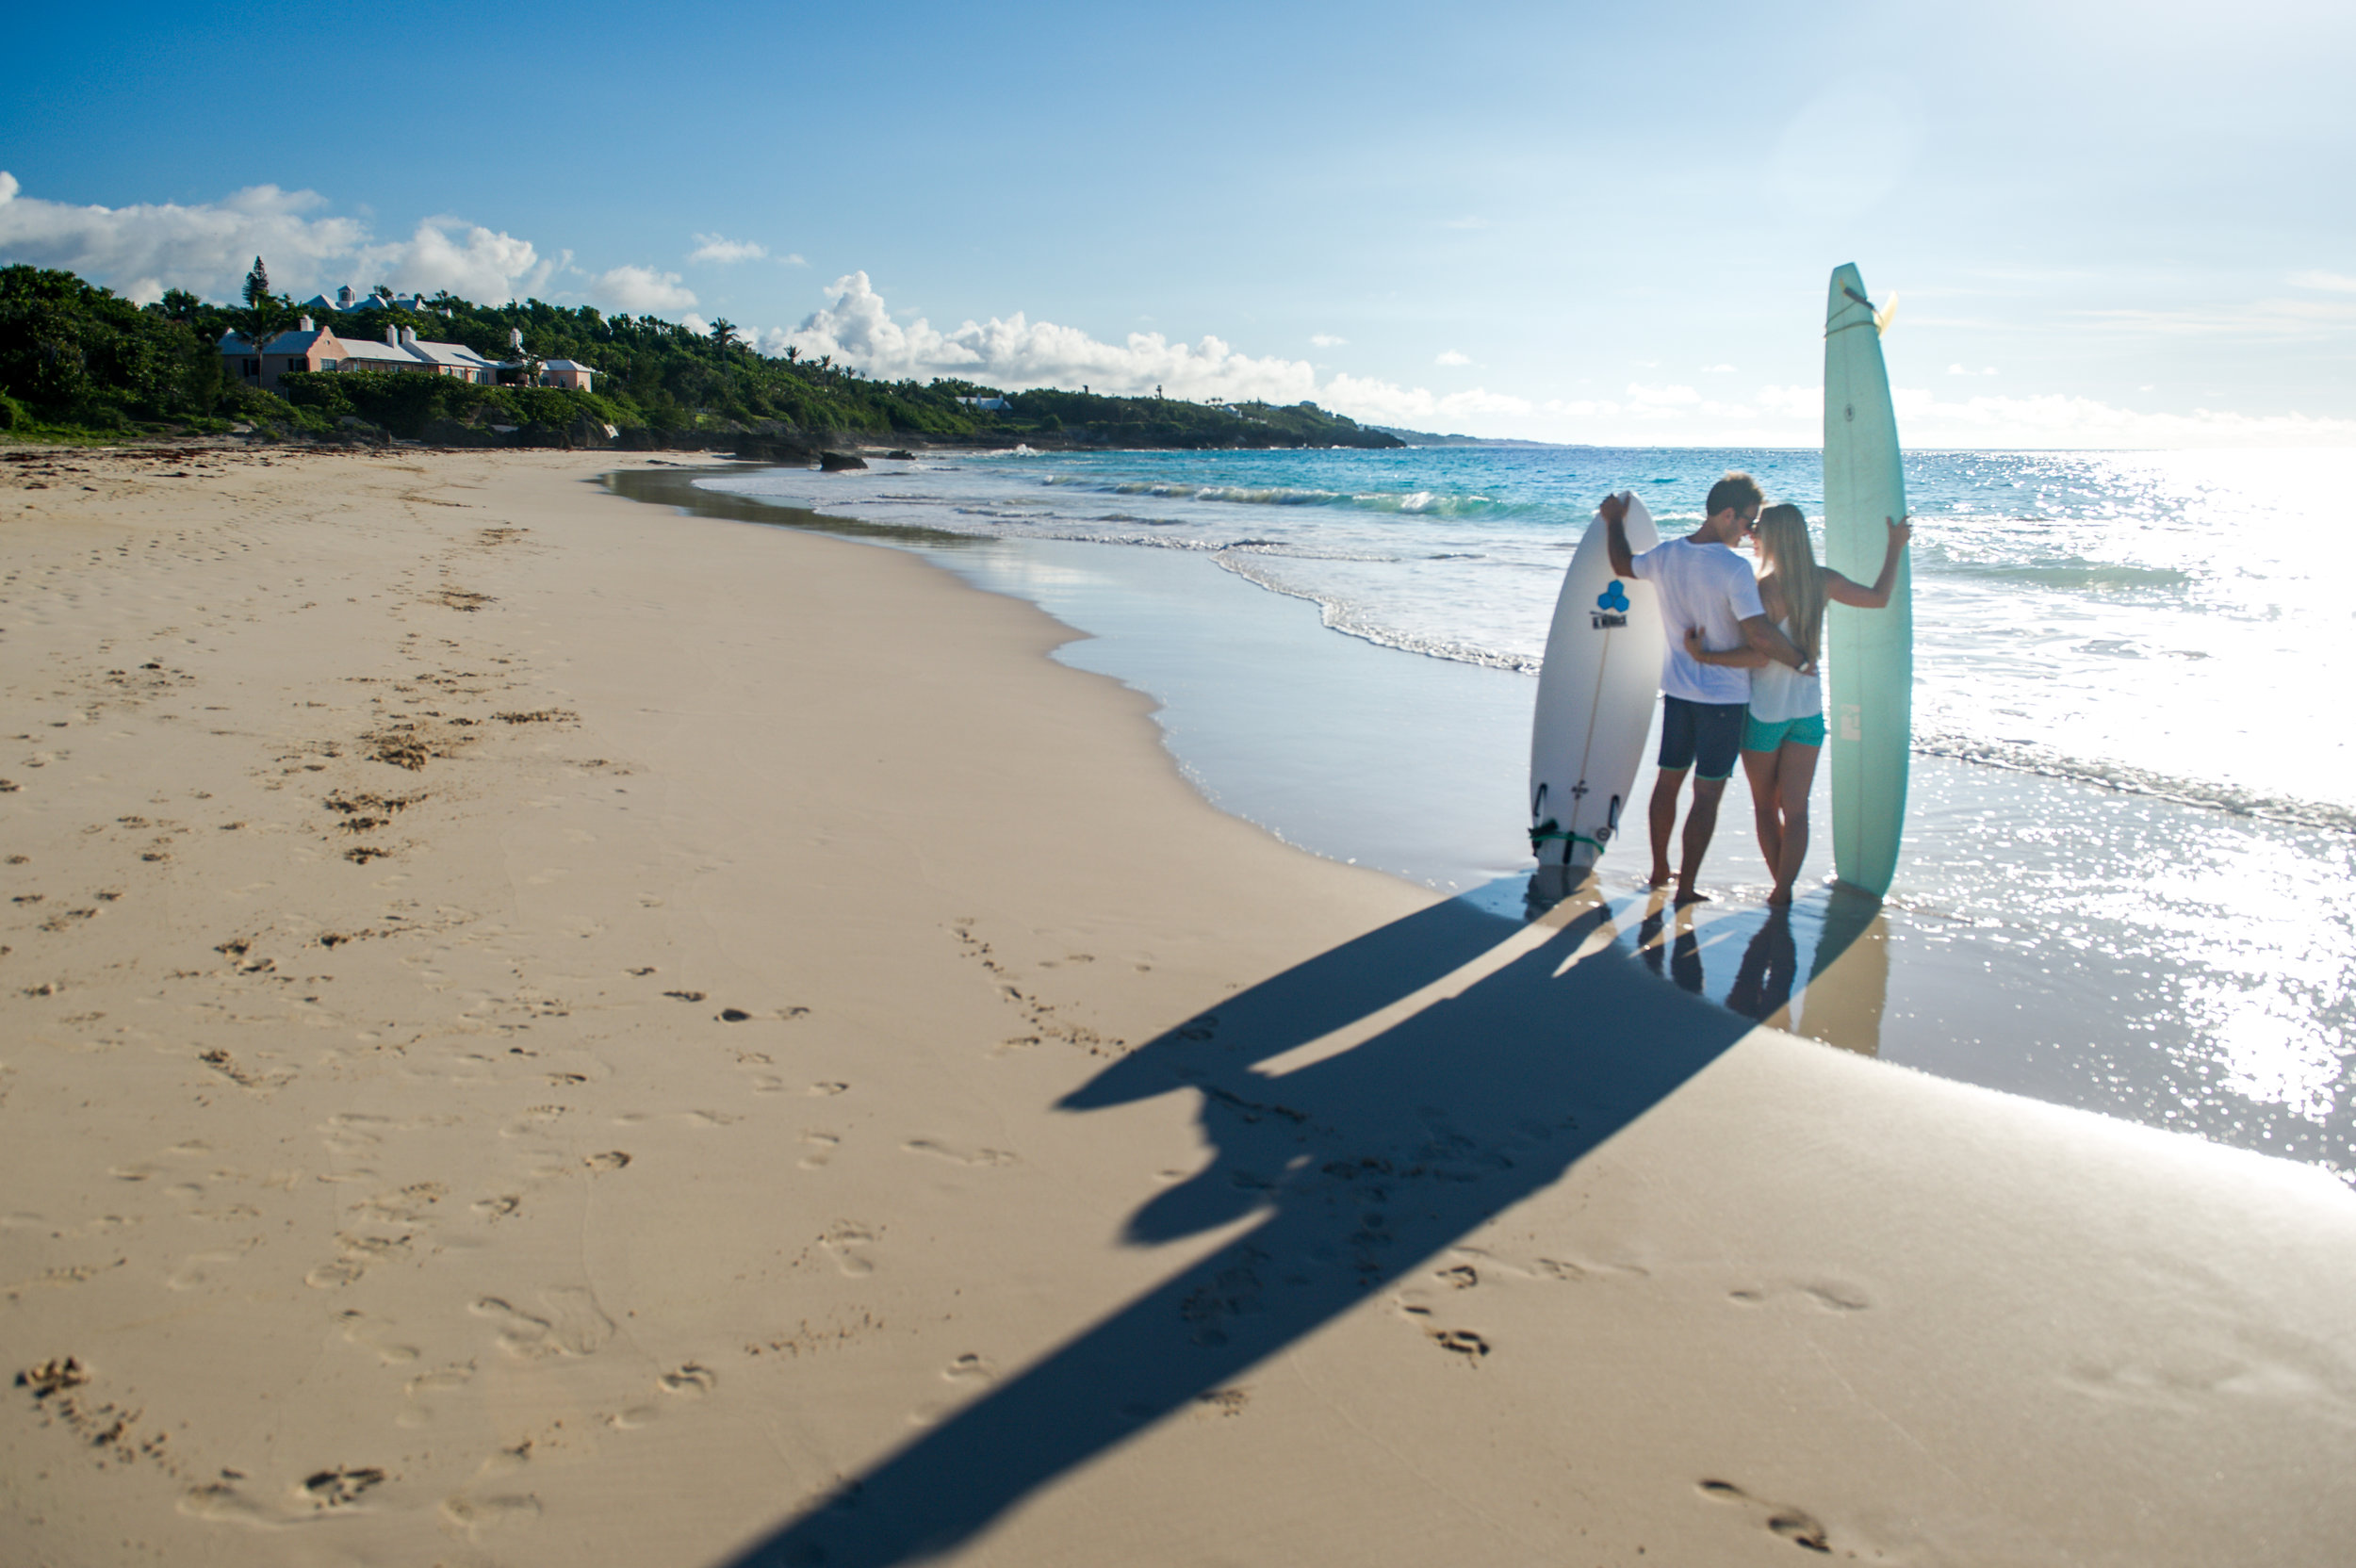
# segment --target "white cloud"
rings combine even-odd
[[[25,197],[15,177],[0,172],[0,259],[69,270],[138,301],[156,299],[166,287],[181,287],[213,299],[235,299],[256,254],[266,259],[275,289],[300,295],[355,281],[362,287],[385,280],[404,291],[429,293],[444,288],[477,300],[500,301],[540,288],[562,262],[542,261],[532,242],[444,216],[424,220],[407,242],[373,243],[366,224],[349,218],[307,216],[327,204],[318,192],[260,186],[238,190],[216,204],[80,206]]]
[[[1761,387],[1753,401],[1768,413],[1784,416],[1818,420],[1822,412],[1822,389],[1818,386],[1784,386],[1770,384]]]
[[[1348,345],[1349,339],[1336,335],[1326,334],[1316,334],[1311,336],[1310,341],[1315,348],[1333,348]]]
[[[681,285],[680,276],[675,272],[658,272],[646,267],[625,265],[599,274],[591,280],[590,297],[609,312],[642,315],[676,313],[695,306],[698,302],[695,293]]]
[[[1470,357],[1455,350],[1448,350],[1437,354],[1433,360],[1436,365],[1450,367],[1464,366],[1471,363]]]
[[[1422,387],[1408,388],[1390,383],[1336,373],[1316,400],[1331,410],[1364,421],[1391,424],[1405,423],[1454,422],[1490,418],[1520,418],[1532,414],[1534,406],[1526,399],[1479,388],[1438,396]]]
[[[1736,373],[1737,368],[1732,365],[1723,363],[1700,368],[1703,374],[1714,374]]]
[[[698,335],[709,335],[711,329],[710,323],[698,314],[691,311],[682,315],[679,318],[679,324]]]
[[[2294,286],[2335,292],[2356,292],[2356,276],[2318,270],[2306,270],[2294,275],[2288,280]]]
[[[807,267],[810,264],[800,253],[789,253],[777,259],[780,265],[802,267]]]
[[[1970,376],[1976,375],[1992,376],[1998,373],[1995,367],[1987,367],[1976,372],[1959,362],[1949,366],[1946,373],[1952,376]]]
[[[1308,362],[1241,354],[1213,335],[1193,344],[1173,343],[1158,333],[1132,333],[1119,345],[1094,338],[1080,329],[1032,321],[1023,313],[941,332],[921,317],[905,324],[895,318],[863,270],[836,280],[831,302],[791,331],[762,333],[758,344],[763,352],[779,355],[790,345],[808,357],[830,356],[881,379],[919,378],[943,374],[1006,387],[1087,385],[1113,393],[1144,393],[1159,386],[1173,397],[1260,398],[1287,403],[1312,397],[1316,374]]]
[[[464,225],[464,236],[453,236],[462,226],[460,220],[444,217],[421,221],[409,242],[360,248],[353,257],[353,271],[393,284],[401,292],[426,294],[445,290],[470,300],[498,303],[542,289],[557,268],[570,261],[569,251],[553,261],[541,259],[532,242],[477,225]]]
[[[365,227],[351,219],[304,217],[326,204],[317,192],[261,186],[238,190],[218,204],[80,206],[24,196],[13,175],[0,171],[0,260],[71,270],[102,285],[120,287],[127,297],[159,298],[164,287],[179,287],[218,298],[233,298],[256,253],[270,259],[277,287],[308,287],[328,259],[350,254],[367,239]]]
[[[730,240],[717,234],[697,233],[694,236],[698,245],[687,258],[692,262],[728,264],[764,258],[768,253],[765,247],[756,242]]]

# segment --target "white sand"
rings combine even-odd
[[[732,1559],[890,1562],[922,1541],[973,1564],[1776,1562],[2337,1564],[2356,1535],[2356,1197],[2316,1171],[1912,1074],[1738,1021],[1641,973],[1567,908],[1542,928],[1484,924],[1411,887],[1301,856],[1200,802],[1161,750],[1141,697],[1045,660],[1061,629],[896,552],[641,508],[594,492],[591,457],[411,454],[138,464],[70,457],[0,474],[0,812],[8,863],[0,976],[0,1369],[33,1373],[0,1414],[0,1561],[36,1563],[709,1564]],[[853,1508],[795,1519],[864,1478]]]

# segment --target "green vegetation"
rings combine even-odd
[[[0,271],[0,423],[10,434],[36,438],[123,438],[145,425],[210,416],[222,399],[222,377],[214,341],[202,337],[188,323],[137,307],[64,271],[11,267]]]
[[[461,343],[494,361],[510,356],[510,331],[520,330],[530,360],[572,359],[597,369],[597,393],[531,386],[485,386],[448,377],[398,371],[289,374],[278,393],[258,391],[223,375],[218,345],[224,332],[282,331],[295,322],[293,302],[273,293],[258,256],[238,307],[212,305],[176,289],[155,305],[136,306],[67,272],[19,266],[0,269],[0,432],[40,439],[122,439],[143,432],[227,430],[231,421],[308,437],[456,438],[451,420],[491,442],[488,427],[515,427],[528,439],[555,441],[615,426],[627,445],[727,447],[742,434],[781,449],[881,441],[938,444],[1209,448],[1399,445],[1397,439],[1311,405],[1215,404],[1044,390],[1011,393],[957,380],[882,382],[830,360],[759,354],[724,320],[701,334],[671,322],[535,302],[483,306],[441,293],[422,316],[386,307],[336,315],[317,324],[355,339],[380,339],[387,327],[411,326],[424,339]],[[961,400],[1003,396],[1009,407],[986,411]]]

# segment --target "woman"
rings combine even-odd
[[[1752,540],[1766,567],[1759,584],[1764,611],[1808,660],[1803,671],[1787,667],[1746,646],[1722,652],[1704,650],[1697,631],[1688,631],[1687,650],[1704,663],[1750,668],[1750,695],[1741,756],[1752,792],[1759,842],[1775,883],[1768,903],[1788,906],[1808,845],[1808,796],[1825,732],[1818,665],[1825,604],[1828,599],[1860,609],[1882,609],[1888,604],[1904,548],[1911,535],[1910,520],[1886,520],[1890,534],[1885,561],[1871,588],[1817,564],[1804,515],[1795,505],[1765,508],[1752,529]]]

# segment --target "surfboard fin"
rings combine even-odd
[[[1894,317],[1899,298],[1894,291],[1873,315],[1878,335],[1885,334]]]

